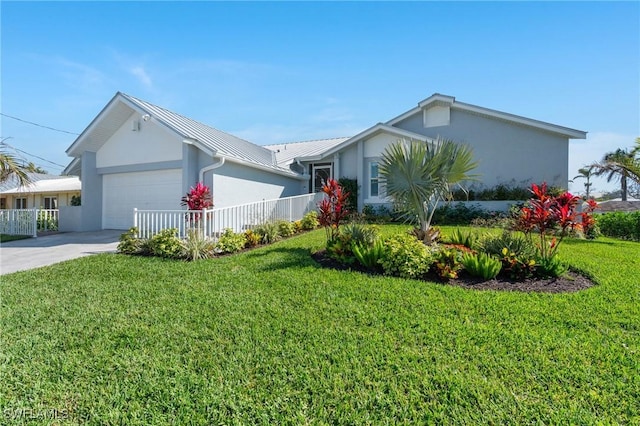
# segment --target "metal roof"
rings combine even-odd
[[[4,182],[0,183],[0,194],[6,194],[33,193],[48,192],[80,191],[81,185],[79,178],[75,177],[63,176],[35,173],[28,173],[31,183],[26,186],[20,187],[16,178],[13,176]]]
[[[293,163],[296,158],[306,157],[318,155],[342,143],[351,138],[347,137],[343,137],[341,138],[337,138],[316,140],[281,144],[267,145],[264,147],[274,152],[277,164],[281,167],[285,167]]]
[[[122,96],[156,119],[180,134],[184,138],[194,139],[217,154],[269,167],[277,167],[272,151],[250,142],[219,130],[194,120],[126,94],[121,93]]]

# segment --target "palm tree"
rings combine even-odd
[[[579,174],[577,176],[573,177],[572,181],[581,178],[586,179],[584,186],[586,190],[586,194],[585,198],[589,200],[590,190],[593,183],[589,181],[595,174],[593,170],[595,166],[591,165],[591,166],[581,168],[578,170]]]
[[[636,146],[631,150],[616,149],[616,151],[605,154],[601,162],[591,165],[597,171],[593,174],[597,176],[606,175],[607,182],[611,182],[614,179],[619,179],[621,186],[621,195],[622,201],[627,201],[628,184],[628,180],[638,183],[640,183],[640,137],[636,141]]]
[[[430,244],[430,228],[431,220],[439,202],[449,197],[451,193],[451,187],[455,184],[465,180],[471,180],[475,177],[468,173],[478,165],[473,160],[473,156],[471,148],[465,145],[459,145],[450,140],[438,140],[433,143],[428,143],[412,140],[401,140],[387,148],[382,156],[379,171],[381,177],[386,186],[387,193],[394,201],[406,218],[417,218],[420,226],[417,230],[419,235],[425,243]]]
[[[23,186],[28,185],[31,181],[27,169],[24,165],[19,163],[17,159],[11,154],[7,152],[5,148],[1,147],[0,150],[0,183],[4,182],[13,177],[17,180],[18,186]]]

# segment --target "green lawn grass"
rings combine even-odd
[[[13,241],[18,240],[31,238],[31,236],[20,235],[16,235],[0,234],[0,243]]]
[[[239,255],[192,263],[119,255],[96,255],[36,270],[3,276],[0,286],[0,414],[3,420],[47,425],[46,414],[57,414],[61,424],[267,424],[640,424],[640,243],[601,238],[596,241],[564,240],[561,254],[571,265],[589,274],[599,285],[582,292],[558,295],[466,290],[440,284],[321,269],[308,255],[323,246],[324,232],[320,230]],[[391,233],[408,227],[384,226],[383,233]]]

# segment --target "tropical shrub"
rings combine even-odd
[[[479,235],[474,232],[470,231],[464,231],[459,228],[455,228],[449,238],[449,242],[453,244],[459,244],[469,248],[473,248],[476,244],[479,239]]]
[[[479,239],[473,247],[478,251],[483,251],[490,255],[498,256],[498,257],[503,255],[503,249],[506,248],[511,253],[515,253],[516,255],[532,259],[536,257],[536,248],[524,235],[506,230],[497,235],[489,234],[485,235]]]
[[[437,208],[434,212],[432,222],[441,225],[469,225],[474,219],[483,218],[488,218],[492,214],[484,210],[477,204],[455,203],[448,203]]]
[[[303,230],[312,230],[318,227],[319,225],[318,217],[318,213],[315,211],[311,211],[306,214],[303,217],[301,221],[301,226]]]
[[[374,225],[372,226],[353,222],[343,226],[341,234],[348,238],[352,245],[357,244],[367,246],[372,245],[379,236],[379,229]]]
[[[131,255],[140,254],[141,250],[142,240],[137,237],[138,233],[138,227],[132,227],[126,232],[120,235],[119,239],[119,243],[117,247],[117,252],[119,253]]]
[[[299,233],[303,230],[302,226],[302,222],[301,220],[297,220],[293,222],[293,226],[294,230],[295,233]]]
[[[233,253],[237,252],[241,250],[245,247],[246,242],[245,233],[236,233],[230,228],[226,228],[218,239],[215,245],[216,250],[221,253]]]
[[[543,258],[539,258],[536,263],[535,268],[535,274],[540,277],[557,277],[562,275],[566,273],[568,268],[557,256],[547,259]]]
[[[361,265],[371,270],[376,270],[380,268],[380,261],[384,253],[385,249],[382,239],[377,238],[371,245],[366,245],[356,244],[352,245],[352,251],[355,258]]]
[[[176,259],[181,257],[183,249],[181,240],[177,236],[178,231],[177,228],[169,228],[162,230],[151,238],[149,240],[148,247],[151,254],[155,256]]]
[[[422,242],[407,234],[399,234],[386,239],[384,242],[385,249],[379,262],[382,267],[385,274],[390,275],[399,276],[405,278],[418,278],[423,276],[428,272],[433,260],[430,251]]]
[[[436,272],[440,278],[447,280],[448,279],[455,279],[458,277],[458,273],[462,267],[462,253],[454,248],[441,247],[433,252],[434,265],[433,263]]]
[[[356,259],[352,250],[353,245],[350,234],[341,233],[326,243],[326,251],[328,256],[341,263],[347,265],[352,264]]]
[[[464,253],[462,256],[461,262],[464,268],[470,275],[482,278],[485,280],[489,280],[495,278],[499,273],[502,267],[502,262],[496,258],[483,252],[478,253]]]
[[[191,261],[210,258],[213,257],[213,253],[215,245],[211,239],[206,238],[200,230],[195,229],[188,230],[186,239],[182,243],[183,249],[182,256],[187,260],[191,260]]]
[[[278,241],[280,238],[279,230],[277,224],[272,222],[267,222],[260,225],[255,228],[254,232],[260,236],[261,243],[265,244],[269,244]]]
[[[277,222],[276,223],[278,228],[278,232],[281,237],[287,237],[291,236],[295,234],[295,228],[293,223],[288,221],[282,220]]]
[[[71,197],[70,204],[72,206],[81,206],[81,196],[79,195],[74,195]]]
[[[40,230],[56,231],[58,228],[58,220],[56,219],[45,210],[39,210],[37,216],[37,229]]]
[[[244,232],[245,242],[245,247],[248,248],[256,247],[260,242],[261,238],[259,234],[250,229],[249,229]]]
[[[200,182],[198,182],[195,187],[191,187],[189,192],[181,199],[181,205],[186,206],[190,210],[201,210],[213,207],[213,199],[209,187]],[[197,222],[200,219],[201,213],[195,213],[192,219]]]
[[[577,214],[576,209],[580,198],[568,192],[555,196],[549,195],[546,182],[539,186],[534,183],[531,188],[532,196],[527,205],[522,208],[518,223],[518,229],[523,231],[530,241],[538,240],[536,244],[540,258],[545,261],[554,257],[560,244],[564,238],[576,225]]]
[[[590,239],[595,239],[600,235],[600,231],[595,219],[593,216],[594,211],[599,207],[598,203],[592,199],[587,200],[587,206],[584,211],[579,214],[581,220],[579,225],[585,238]]]
[[[474,177],[468,173],[477,166],[472,160],[472,150],[467,146],[457,144],[450,140],[441,140],[431,143],[401,140],[397,143],[390,145],[385,151],[382,156],[379,172],[386,185],[386,192],[394,201],[396,208],[406,220],[413,221],[417,219],[427,245],[431,243],[427,238],[433,215],[440,201],[444,200],[449,198],[453,185],[464,180],[469,180]]]
[[[606,236],[627,240],[640,241],[640,211],[636,211],[634,212],[610,212],[596,215],[595,219],[601,233]]]
[[[322,189],[325,196],[322,201],[318,204],[319,214],[318,218],[319,222],[326,229],[327,242],[334,239],[339,235],[341,223],[347,218],[349,211],[346,205],[348,195],[338,183],[335,179],[328,179]]]

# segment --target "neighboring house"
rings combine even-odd
[[[81,190],[81,183],[77,176],[60,176],[36,173],[28,173],[32,183],[25,186],[19,186],[16,178],[10,178],[6,181],[0,184],[0,209],[29,209],[33,208],[52,209],[57,209],[62,206],[70,205],[73,196],[80,196]]]
[[[133,209],[180,209],[180,198],[199,180],[212,188],[215,206],[221,207],[318,191],[325,178],[354,178],[359,182],[358,206],[388,202],[378,178],[378,161],[388,145],[400,139],[428,141],[443,137],[471,145],[479,165],[476,171],[483,186],[492,187],[499,183],[545,181],[552,185],[567,187],[568,178],[568,140],[586,138],[585,132],[459,102],[452,97],[436,94],[419,103],[416,107],[384,123],[377,124],[352,137],[263,146],[257,145],[123,93],[118,92],[69,148],[66,153],[74,158],[64,173],[80,175],[83,183],[82,194],[83,207],[81,229],[125,229],[132,226]]]

